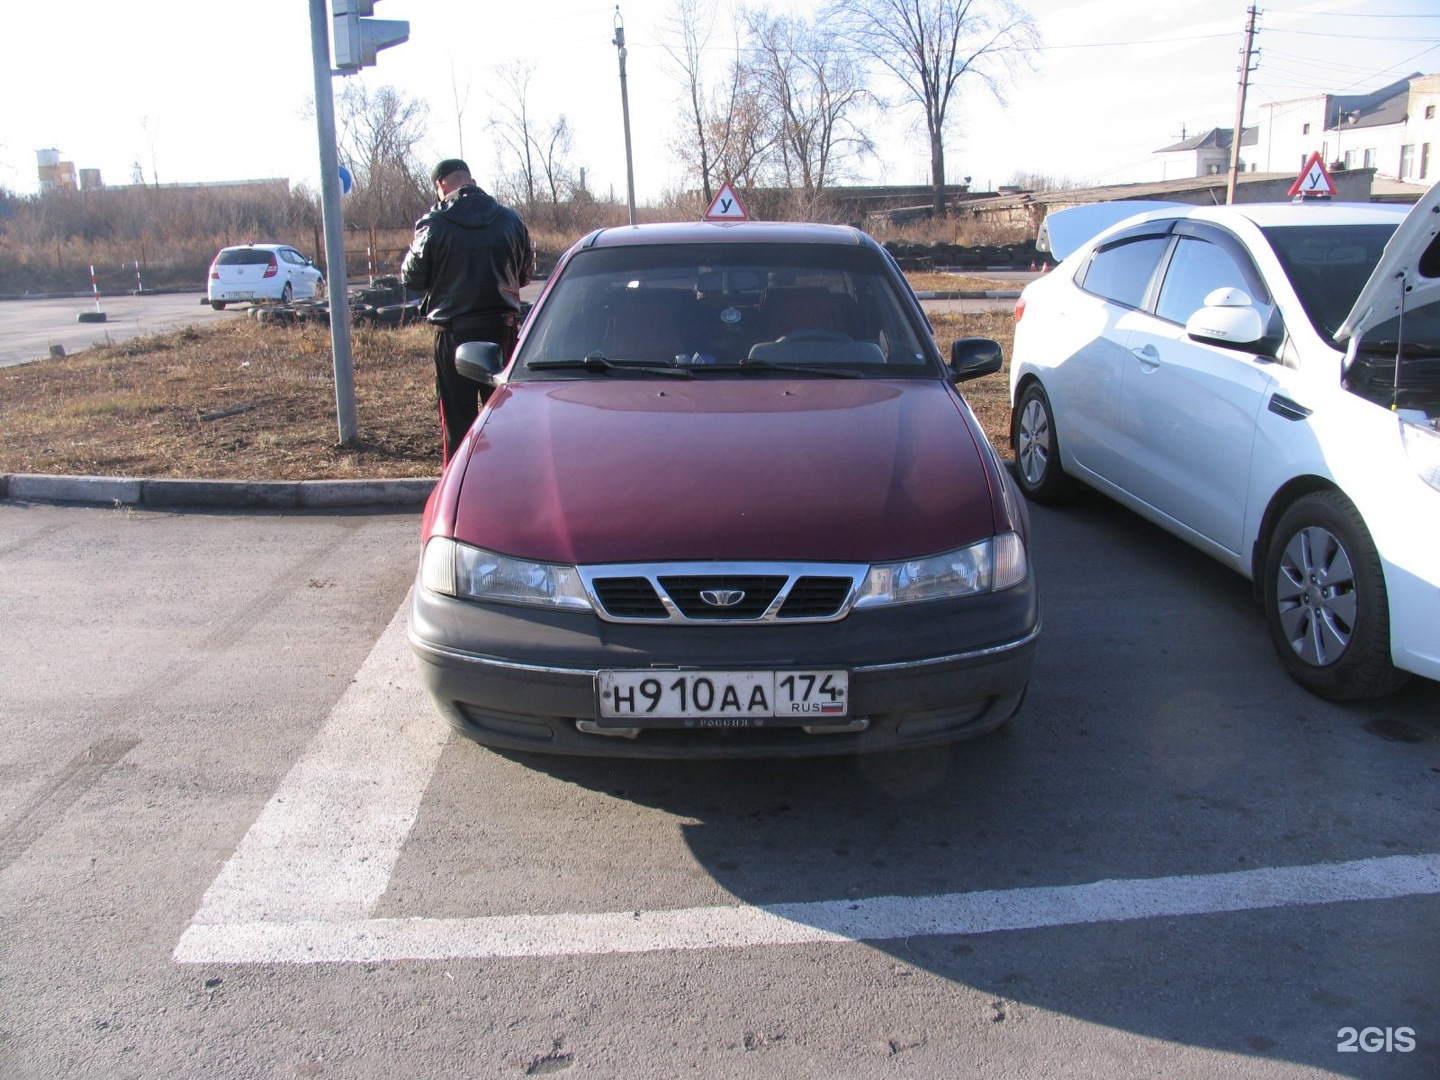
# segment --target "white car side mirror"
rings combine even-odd
[[[1231,286],[1213,290],[1205,299],[1206,306],[1193,314],[1187,321],[1185,328],[1188,336],[1198,341],[1227,347],[1244,348],[1258,345],[1265,336],[1264,320],[1249,296],[1242,290]]]

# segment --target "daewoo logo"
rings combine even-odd
[[[723,608],[734,606],[744,599],[745,593],[741,590],[733,590],[711,589],[700,591],[700,597],[707,605]]]

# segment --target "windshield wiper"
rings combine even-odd
[[[655,365],[642,361],[612,360],[597,352],[589,354],[582,358],[538,360],[526,364],[527,370],[543,370],[576,369],[600,373],[620,371],[692,378],[692,373],[690,369]]]
[[[725,371],[730,372],[738,371],[748,373],[779,372],[818,376],[830,378],[864,378],[863,373],[854,369],[829,367],[817,365],[784,363],[746,358],[732,364],[718,364],[698,366],[693,370],[705,372]]]

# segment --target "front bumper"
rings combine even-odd
[[[1004,592],[949,601],[853,613],[840,622],[782,626],[650,626],[604,622],[593,616],[457,600],[414,587],[409,636],[422,680],[442,715],[463,735],[495,748],[591,756],[673,758],[801,756],[904,749],[976,737],[1001,725],[1018,711],[1028,685],[1040,624],[1034,577]],[[646,728],[631,737],[582,731],[598,719],[595,678],[602,669],[713,670],[838,668],[850,670],[850,714],[839,727]]]

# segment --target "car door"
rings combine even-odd
[[[1050,315],[1069,351],[1050,377],[1052,404],[1071,468],[1110,480],[1115,470],[1122,379],[1130,358],[1125,344],[1135,324],[1147,320],[1142,308],[1152,291],[1156,271],[1168,247],[1172,218],[1127,230],[1098,246],[1075,277],[1078,290]]]
[[[1261,311],[1267,326],[1270,319],[1270,297],[1257,270],[1238,242],[1217,230],[1187,223],[1179,227],[1150,313],[1132,327],[1126,342],[1127,360],[1121,382],[1115,482],[1130,495],[1234,554],[1241,546],[1257,420],[1273,382],[1274,361],[1258,353],[1199,342],[1186,335],[1185,322],[1214,290],[1227,287],[1242,289]]]
[[[293,294],[298,297],[313,296],[315,282],[318,277],[318,273],[298,250],[284,246],[279,251],[283,271],[292,285]]]

